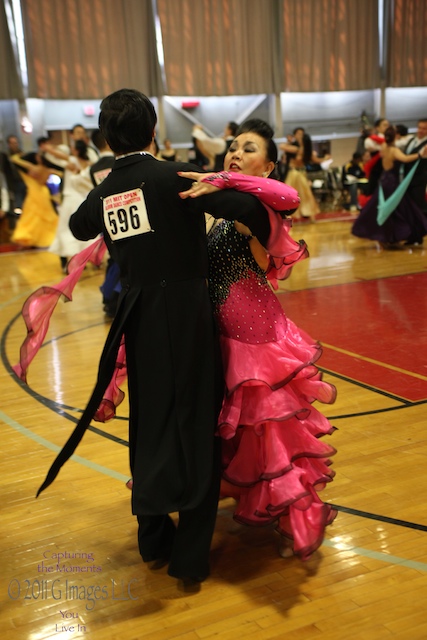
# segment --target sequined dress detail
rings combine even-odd
[[[240,522],[251,525],[276,524],[278,532],[292,540],[294,553],[305,560],[321,545],[325,528],[334,518],[337,513],[320,499],[317,492],[333,479],[334,473],[330,466],[330,457],[336,451],[320,437],[335,430],[329,422],[312,404],[316,399],[327,404],[335,401],[335,387],[322,381],[321,374],[314,364],[321,354],[320,346],[286,317],[279,300],[270,287],[266,276],[253,257],[247,239],[235,230],[233,222],[222,221],[208,235],[210,272],[209,279],[210,292],[219,329],[227,389],[217,427],[222,438],[223,493],[236,499],[234,518]]]

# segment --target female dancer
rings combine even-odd
[[[61,171],[46,166],[42,157],[39,153],[31,153],[26,155],[18,154],[11,156],[11,160],[18,168],[21,176],[27,188],[27,193],[23,204],[22,211],[11,238],[12,242],[23,247],[48,248],[54,240],[58,222],[58,216],[52,201],[52,196],[46,183],[50,174],[62,175]]]
[[[320,545],[326,528],[337,513],[316,494],[334,476],[329,459],[336,451],[318,438],[334,431],[328,420],[311,404],[316,400],[332,404],[336,396],[335,388],[321,380],[321,375],[313,363],[321,356],[321,348],[286,316],[270,285],[288,276],[291,265],[308,255],[304,244],[295,242],[289,235],[290,222],[271,210],[280,195],[280,182],[250,176],[267,176],[273,171],[277,156],[272,130],[264,121],[252,120],[242,125],[225,158],[225,172],[216,174],[187,173],[183,175],[197,182],[180,197],[196,197],[220,188],[234,188],[257,193],[269,212],[271,231],[266,250],[243,224],[226,221],[218,223],[207,237],[210,264],[209,285],[219,329],[225,374],[226,390],[218,425],[219,434],[223,438],[222,449],[223,479],[222,494],[236,498],[235,520],[250,525],[265,525],[276,522],[278,532],[284,536],[281,553],[288,556],[291,552],[285,538],[289,541],[295,554],[306,560]]]
[[[59,207],[59,220],[58,227],[55,239],[49,251],[59,256],[62,270],[66,273],[66,266],[68,259],[81,251],[88,243],[77,240],[72,234],[69,228],[69,221],[71,216],[77,209],[84,200],[93,186],[89,176],[85,178],[79,176],[83,169],[90,165],[88,153],[88,145],[82,140],[77,140],[66,165],[63,184],[62,201]]]
[[[408,194],[404,193],[400,201],[393,212],[382,225],[378,224],[377,218],[380,188],[382,190],[386,199],[396,192],[399,187],[399,171],[400,163],[407,163],[414,162],[419,158],[427,156],[427,146],[424,147],[421,154],[417,153],[406,155],[395,145],[396,133],[394,127],[389,126],[384,133],[385,141],[380,151],[381,157],[382,171],[378,187],[360,213],[352,228],[352,234],[358,237],[379,241],[385,249],[397,248],[401,241],[408,241],[410,237],[416,237],[421,244],[423,236],[427,235],[427,219],[421,210]]]
[[[293,136],[289,138],[287,143],[283,143],[279,144],[279,148],[286,153],[287,165],[287,171],[284,180],[287,184],[297,189],[301,199],[301,203],[294,215],[294,220],[304,220],[313,221],[319,208],[311,189],[311,185],[307,177],[306,166],[310,164],[316,164],[320,163],[317,153],[313,150],[311,138],[302,127],[298,127],[293,132]]]

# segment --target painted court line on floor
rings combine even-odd
[[[32,440],[38,444],[57,453],[61,450],[61,447],[36,434],[27,428],[23,426],[5,414],[0,409],[0,419],[7,425],[15,430],[22,435]],[[129,477],[91,461],[74,454],[70,459],[91,469],[118,480],[122,482],[127,482]]]
[[[334,540],[325,539],[322,544],[327,547],[336,549],[342,551],[354,553],[356,555],[361,556],[391,564],[398,565],[424,572],[427,572],[427,564],[425,563],[405,559],[382,552],[373,551],[368,549],[352,546],[351,544],[339,542],[334,542]]]
[[[420,571],[427,572],[427,564],[406,559],[384,553],[358,547],[353,547],[347,543],[337,542],[327,539],[322,542],[324,546],[347,552],[351,552],[362,557],[366,557],[388,563],[402,566]],[[8,426],[15,430],[22,435],[32,440],[38,444],[56,452],[60,451],[61,448],[42,437],[34,433],[8,416],[0,410],[0,419]],[[74,454],[70,459],[91,469],[118,480],[125,483],[129,478],[122,474]]]
[[[358,353],[353,352],[322,342],[321,345],[333,351],[347,355],[369,363],[374,364],[387,369],[412,377],[425,381],[427,381],[427,376],[406,370],[384,362],[376,360]]]

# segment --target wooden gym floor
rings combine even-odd
[[[51,487],[36,500],[34,496],[56,453],[68,437],[93,388],[99,355],[109,326],[103,315],[99,289],[104,273],[88,267],[71,303],[59,302],[44,346],[30,368],[28,387],[21,384],[11,371],[26,331],[19,312],[26,297],[38,286],[62,279],[57,257],[45,252],[21,252],[0,255],[1,408],[0,419],[2,449],[1,494],[1,592],[0,629],[5,640],[32,640],[82,638],[93,640],[263,640],[271,639],[372,640],[387,638],[422,640],[427,639],[427,504],[423,492],[427,484],[427,250],[420,248],[384,251],[374,243],[352,238],[350,221],[328,221],[294,225],[294,238],[305,237],[312,257],[296,267],[277,295],[290,318],[325,346],[319,367],[339,391],[335,405],[320,407],[338,429],[329,440],[339,451],[333,460],[336,477],[323,493],[323,499],[337,506],[339,513],[319,551],[306,563],[277,555],[278,536],[272,530],[245,528],[232,521],[232,500],[221,500],[212,548],[212,576],[197,590],[182,590],[164,569],[151,570],[141,562],[136,545],[136,524],[130,510],[128,489],[127,401],[119,409],[118,418],[106,425],[95,423]]]

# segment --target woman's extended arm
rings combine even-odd
[[[35,166],[34,163],[24,159],[20,153],[16,153],[18,154],[13,154],[10,158],[10,159],[13,163],[21,168],[28,170]]]
[[[414,162],[420,158],[425,158],[427,153],[427,144],[423,148],[422,152],[418,153],[406,154],[402,152],[399,148],[395,147],[393,149],[393,153],[394,159],[401,162],[406,163]]]
[[[264,204],[276,211],[292,211],[298,208],[300,201],[298,193],[295,189],[284,183],[277,180],[227,171],[216,173],[178,172],[181,176],[193,180],[192,187],[188,190],[179,194],[181,198],[197,197],[211,193],[218,189],[234,189],[254,195]]]
[[[300,147],[294,144],[290,143],[280,143],[278,146],[280,150],[285,152],[286,153],[294,154],[298,152],[300,148]]]

